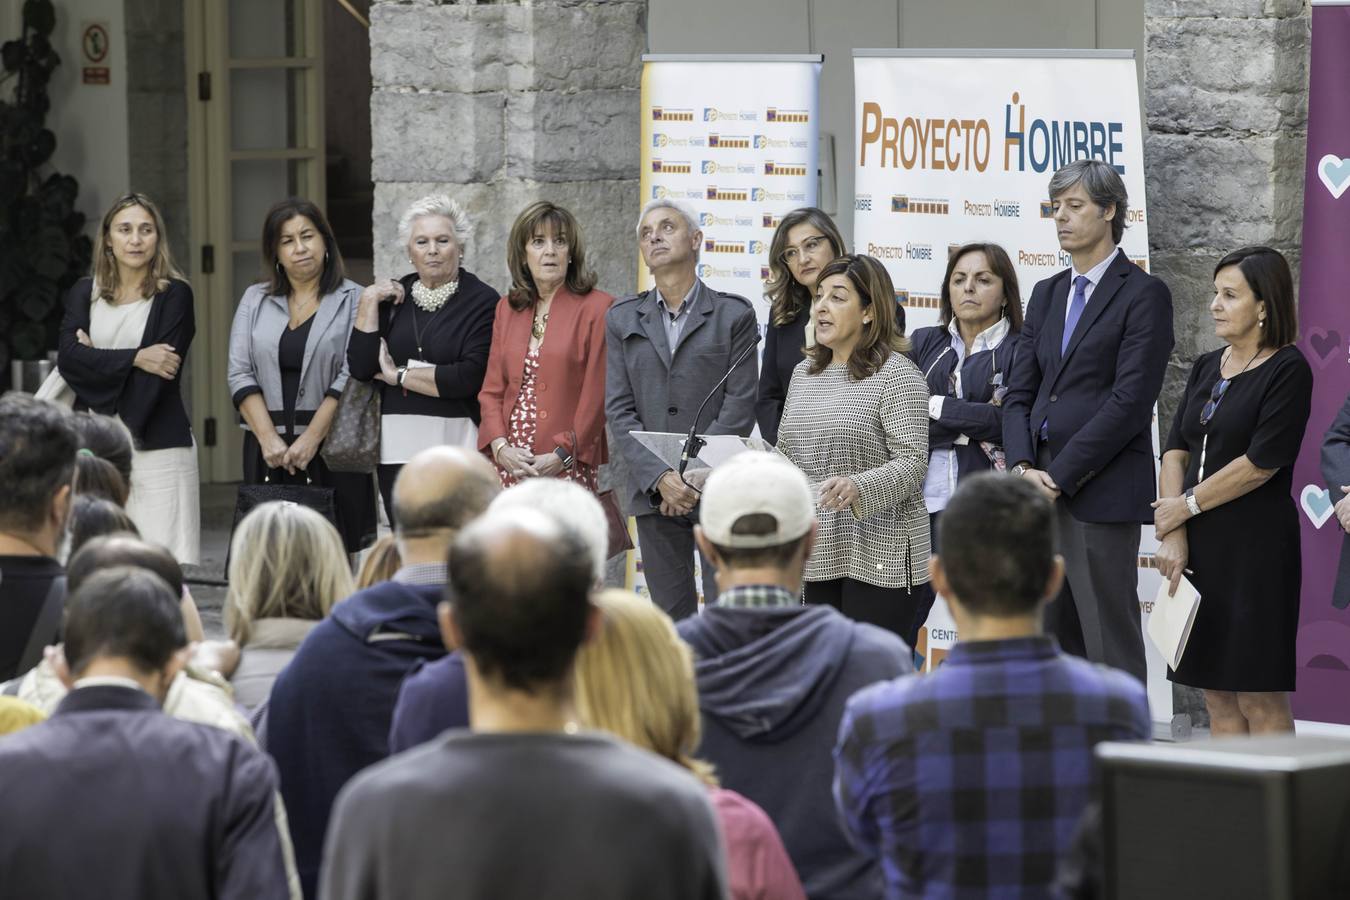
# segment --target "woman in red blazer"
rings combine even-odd
[[[598,493],[597,470],[608,459],[604,425],[605,361],[605,317],[614,297],[594,289],[596,277],[585,265],[584,244],[575,218],[568,210],[543,200],[527,207],[514,222],[509,239],[508,260],[513,286],[497,307],[486,375],[479,397],[482,418],[479,430],[479,447],[493,458],[505,487],[529,477],[564,477]]]

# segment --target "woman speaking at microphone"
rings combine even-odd
[[[907,633],[915,611],[915,588],[928,582],[929,524],[922,488],[928,465],[928,390],[920,371],[903,353],[909,347],[891,280],[880,261],[865,255],[847,255],[831,261],[821,269],[813,311],[816,343],[794,371],[779,432],[778,449],[803,470],[818,492],[819,537],[805,574],[805,601],[831,605],[853,619],[877,625],[902,636]]]

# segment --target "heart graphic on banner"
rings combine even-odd
[[[1319,177],[1334,199],[1339,199],[1350,186],[1350,159],[1343,159],[1333,154],[1326,154],[1319,160],[1317,170]]]
[[[1324,367],[1333,357],[1341,342],[1341,337],[1337,331],[1325,329],[1318,327],[1311,327],[1307,333],[1307,339],[1308,345],[1313,352],[1314,357],[1319,366]]]
[[[1314,485],[1305,485],[1300,495],[1300,502],[1303,510],[1315,527],[1320,529],[1333,514],[1334,508],[1329,492]]]

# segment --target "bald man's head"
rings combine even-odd
[[[467,526],[452,544],[449,561],[449,595],[464,647],[480,673],[513,689],[531,692],[556,685],[566,678],[583,639],[590,610],[589,589],[594,575],[583,539],[551,518],[533,510],[517,508],[492,512]]]
[[[401,536],[414,538],[439,529],[457,530],[482,514],[501,488],[496,471],[480,454],[456,447],[436,446],[418,453],[400,471],[393,490],[393,505],[397,528]]]

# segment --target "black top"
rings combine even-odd
[[[0,556],[0,681],[8,680],[20,674],[17,670],[22,655],[53,581],[65,574],[57,560],[43,556]],[[60,638],[58,630],[47,643],[56,643]]]
[[[1270,479],[1245,495],[1205,511],[1187,522],[1190,578],[1202,598],[1181,665],[1171,677],[1178,682],[1205,689],[1248,692],[1291,691],[1295,686],[1295,646],[1301,585],[1301,558],[1298,514],[1291,492],[1293,470],[1310,413],[1312,374],[1306,359],[1295,347],[1287,345],[1258,367],[1234,376],[1206,427],[1199,420],[1220,376],[1221,349],[1197,358],[1164,449],[1190,453],[1183,489],[1197,485],[1203,450],[1206,480],[1244,453],[1257,468],[1275,471]]]
[[[448,418],[470,418],[476,425],[480,420],[478,397],[485,375],[499,293],[462,268],[457,293],[440,309],[431,314],[417,308],[411,297],[412,284],[418,279],[415,273],[400,278],[406,296],[403,304],[382,303],[379,310],[379,330],[373,334],[354,329],[347,348],[350,376],[369,382],[379,371],[379,340],[385,338],[395,364],[400,366],[417,357],[418,337],[420,333],[423,361],[435,364],[435,379],[440,397],[431,397],[382,383],[382,414],[421,415]]]
[[[804,306],[792,321],[782,326],[768,324],[755,411],[762,438],[772,443],[777,443],[778,431],[794,367],[802,360],[806,326],[809,320],[809,309]]]
[[[299,327],[283,329],[279,343],[278,358],[282,384],[283,404],[283,426],[287,434],[294,434],[296,401],[301,379],[306,345],[314,318],[313,313]]]
[[[192,446],[192,434],[180,391],[182,367],[171,381],[134,367],[137,350],[161,343],[169,344],[185,362],[195,331],[192,289],[183,281],[171,280],[167,289],[155,295],[139,348],[122,350],[85,347],[77,341],[76,330],[90,331],[92,279],[83,277],[67,293],[59,341],[58,368],[76,395],[76,408],[120,417],[131,433],[137,450],[150,450]]]

